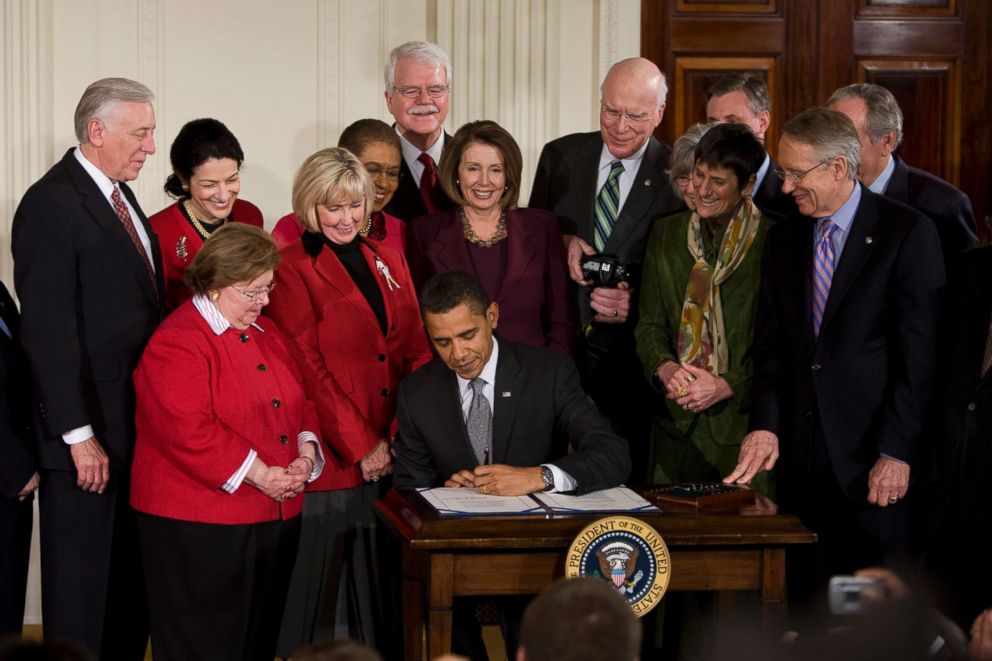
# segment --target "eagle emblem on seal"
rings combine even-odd
[[[621,590],[630,587],[639,580],[639,576],[631,580],[635,571],[639,550],[631,545],[621,542],[616,542],[606,545],[595,553],[603,576],[608,576],[616,587]]]

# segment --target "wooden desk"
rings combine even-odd
[[[403,542],[403,593],[405,652],[406,659],[431,659],[450,651],[453,597],[532,594],[564,575],[564,553],[585,524],[604,515],[441,517],[413,491],[393,490],[375,504],[379,516]],[[785,578],[785,554],[787,545],[812,543],[817,538],[792,516],[778,514],[775,505],[761,496],[757,505],[734,505],[719,509],[666,509],[663,514],[638,516],[661,533],[670,551],[672,572],[669,590],[688,591],[760,590],[766,619],[784,616]],[[425,626],[427,650],[424,655]]]

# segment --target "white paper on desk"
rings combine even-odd
[[[511,497],[503,496],[485,495],[472,488],[441,488],[418,489],[419,494],[442,515],[521,514],[544,511],[540,504],[528,496]]]
[[[630,489],[622,487],[601,490],[578,496],[555,493],[536,493],[532,496],[543,503],[547,508],[556,513],[573,512],[621,512],[660,513],[659,509]]]

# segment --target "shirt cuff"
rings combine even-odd
[[[257,452],[251,448],[245,460],[235,473],[231,475],[225,483],[221,487],[223,491],[232,494],[236,492],[246,477],[249,469],[257,456]]]
[[[550,469],[553,475],[554,487],[546,492],[549,493],[562,493],[571,492],[576,489],[577,483],[575,479],[563,470],[552,464],[542,464]]]
[[[63,441],[68,445],[75,445],[83,442],[94,436],[93,430],[91,425],[85,425],[62,434]]]
[[[893,456],[887,454],[883,452],[879,456],[889,459],[898,463],[908,465],[909,462],[903,460]]]
[[[312,469],[307,482],[312,482],[319,477],[325,465],[325,461],[319,440],[313,432],[307,431],[301,431],[298,436],[298,448],[307,442],[313,443],[316,451]]]

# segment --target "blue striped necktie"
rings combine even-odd
[[[607,179],[597,196],[594,214],[595,218],[594,237],[594,243],[597,251],[603,251],[618,216],[620,195],[619,184],[619,178],[624,170],[623,163],[619,160],[613,160],[611,164],[611,168]]]
[[[838,227],[828,218],[821,220],[821,235],[815,247],[814,262],[812,312],[814,336],[818,338],[835,268],[835,253],[831,238],[834,231]]]

